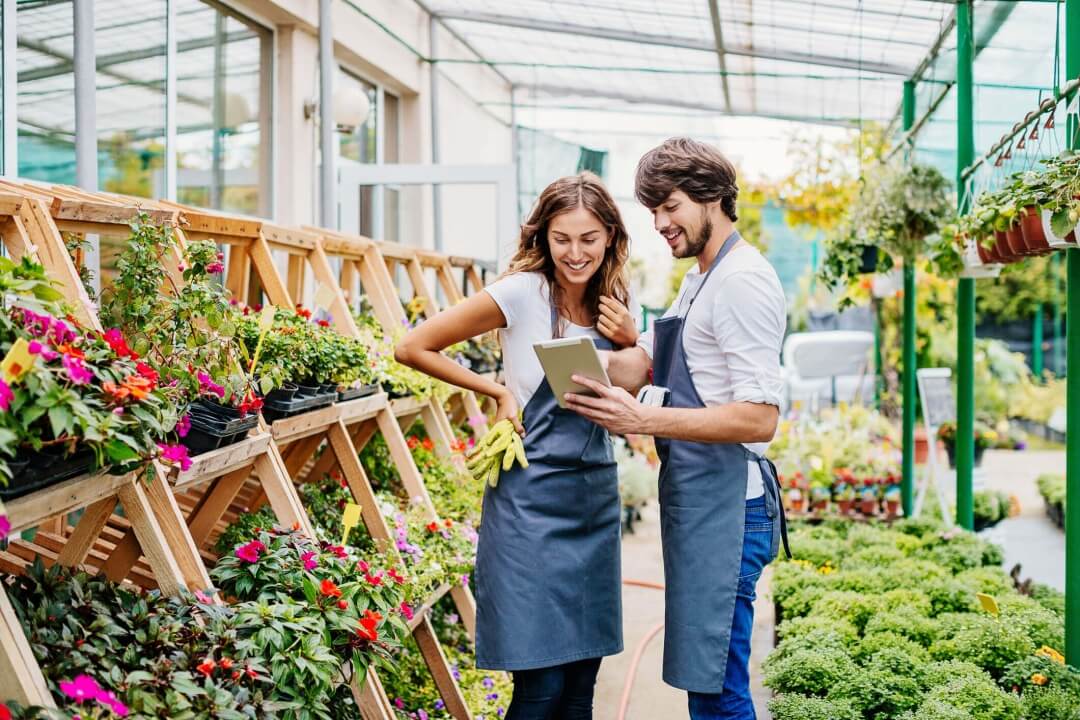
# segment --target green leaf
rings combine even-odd
[[[1072,231],[1076,224],[1070,221],[1068,206],[1053,213],[1051,217],[1051,228],[1055,235],[1059,237],[1064,238],[1068,233]]]
[[[73,417],[69,407],[62,405],[55,405],[48,410],[48,415],[54,438],[58,438],[66,434],[71,434],[73,427]]]
[[[112,462],[118,464],[139,460],[141,456],[138,452],[128,445],[118,439],[112,439],[105,446],[106,453]]]

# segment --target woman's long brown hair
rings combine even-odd
[[[556,216],[582,206],[594,215],[606,229],[612,243],[607,247],[599,270],[590,278],[584,297],[585,306],[594,323],[599,316],[600,296],[607,295],[626,305],[629,300],[629,286],[625,268],[629,253],[629,237],[616,204],[598,176],[588,171],[555,180],[541,193],[529,217],[522,226],[518,247],[505,274],[521,272],[541,272],[547,279],[552,302],[558,311],[557,323],[552,332],[558,338],[562,335],[562,318],[566,315],[562,290],[555,278],[555,266],[550,251],[548,234],[551,222]]]

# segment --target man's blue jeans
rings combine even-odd
[[[767,516],[764,496],[746,501],[744,542],[723,690],[720,694],[688,692],[689,710],[692,720],[756,720],[749,685],[749,663],[754,615],[753,602],[756,597],[755,587],[763,569],[772,559],[771,546],[773,520]]]

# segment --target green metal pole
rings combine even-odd
[[[1066,503],[1066,563],[1065,652],[1067,661],[1074,666],[1080,666],[1080,382],[1067,382]],[[1080,323],[1076,322],[1080,315],[1080,250],[1071,247],[1067,252],[1066,340],[1067,344],[1066,373],[1069,367],[1080,368]],[[1066,0],[1066,71],[1069,77],[1080,75],[1080,0]],[[1069,115],[1067,127],[1070,149],[1080,149],[1075,115]]]
[[[973,530],[974,407],[975,280],[962,277],[958,283],[958,323],[956,470],[957,522],[961,527]],[[957,65],[957,182],[960,213],[968,209],[961,172],[974,161],[973,84],[973,0],[963,0],[957,6],[957,30],[958,42]]]
[[[1062,355],[1064,344],[1064,321],[1061,302],[1056,301],[1053,308],[1054,342],[1053,353],[1055,374],[1064,376],[1064,364]],[[1060,290],[1060,284],[1058,279],[1060,266],[1062,257],[1060,253],[1055,253],[1051,258],[1054,282]]]
[[[903,274],[903,317],[902,398],[903,420],[902,446],[903,450],[901,496],[904,515],[909,517],[913,514],[915,478],[914,433],[916,418],[916,355],[915,351],[916,289],[914,259],[904,261]],[[914,125],[915,107],[915,83],[911,79],[904,82],[903,99],[903,128],[906,133]],[[928,439],[932,444],[934,439]]]
[[[883,388],[883,374],[882,370],[881,323],[880,319],[881,301],[876,298],[872,300],[872,306],[874,329],[874,365],[875,369],[874,384],[874,407],[880,411]]]
[[[1043,343],[1044,308],[1041,303],[1037,306],[1033,322],[1032,355],[1032,370],[1037,381],[1041,380],[1044,368]]]

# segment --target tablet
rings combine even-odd
[[[565,408],[564,394],[572,393],[595,396],[594,392],[572,381],[570,376],[577,374],[596,380],[609,388],[611,383],[602,365],[592,338],[582,336],[535,343],[533,347],[542,366],[550,386],[560,407]]]

